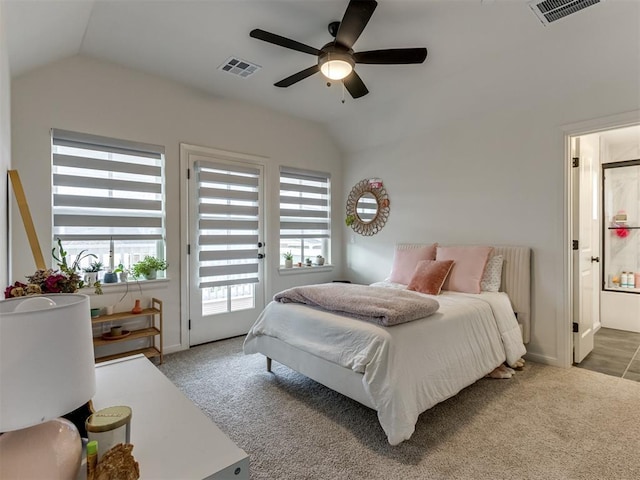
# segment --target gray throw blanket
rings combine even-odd
[[[423,318],[433,314],[439,309],[439,303],[434,299],[423,297],[414,292],[373,286],[338,283],[322,284],[296,287],[282,291],[274,296],[274,300],[281,303],[300,303],[379,324],[383,326],[391,326]]]

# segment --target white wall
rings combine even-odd
[[[3,180],[0,183],[0,285],[9,285],[8,244],[7,187],[7,170],[11,168],[10,107],[10,74],[8,60],[8,55],[5,36],[6,29],[4,24],[5,20],[3,12],[3,5],[0,1],[0,174]]]
[[[353,145],[368,145],[345,155],[345,195],[360,178],[382,177],[390,197],[391,213],[387,224],[380,234],[369,238],[354,236],[355,244],[349,241],[350,233],[345,230],[348,275],[361,282],[381,280],[390,272],[394,244],[401,242],[439,242],[445,244],[506,244],[531,246],[532,250],[532,320],[531,343],[527,346],[530,358],[552,364],[568,366],[571,353],[568,347],[570,324],[565,301],[567,297],[566,260],[569,242],[566,223],[567,204],[565,198],[567,163],[565,148],[565,125],[640,109],[640,66],[637,61],[638,46],[625,44],[621,38],[619,45],[608,45],[611,50],[620,47],[621,57],[606,60],[616,68],[599,72],[596,60],[578,65],[569,62],[567,66],[581,72],[575,86],[563,85],[554,90],[525,89],[510,76],[505,80],[496,77],[490,88],[478,88],[477,80],[460,76],[424,87],[424,95],[388,108],[379,114],[378,122],[366,124],[370,141],[365,140],[365,128],[351,133]]]
[[[268,157],[267,183],[271,207],[267,213],[266,298],[292,284],[330,281],[342,273],[338,267],[335,271],[311,273],[281,277],[278,273],[278,177],[279,165],[327,171],[332,175],[333,188],[339,198],[342,187],[341,157],[334,143],[321,125],[238,102],[215,98],[159,78],[77,55],[14,79],[12,86],[12,127],[14,167],[20,172],[40,242],[46,255],[52,240],[51,207],[50,128],[58,128],[165,146],[167,170],[167,253],[170,281],[145,290],[145,295],[156,295],[165,302],[165,350],[170,351],[189,345],[180,330],[180,266],[182,249],[180,243],[180,197],[179,142]],[[21,278],[35,270],[22,226],[14,221],[12,225],[13,259],[12,277]],[[337,222],[333,229],[335,241],[332,257],[339,264],[342,257],[341,234],[342,202],[338,197],[333,203],[333,214]],[[116,302],[121,292],[92,298],[92,306],[100,307]]]

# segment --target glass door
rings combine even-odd
[[[603,233],[603,280],[604,290],[634,293],[640,293],[640,159],[628,161],[603,164],[603,220],[604,224]]]

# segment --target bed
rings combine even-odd
[[[502,255],[504,259],[499,291],[474,294],[445,291],[435,297],[411,291],[415,295],[438,299],[439,309],[430,316],[390,327],[386,327],[301,304],[272,302],[268,304],[248,333],[244,345],[245,354],[261,353],[267,357],[267,370],[271,370],[272,359],[328,387],[377,411],[379,422],[392,446],[411,438],[419,414],[462,390],[504,363],[512,365],[524,354],[530,331],[530,249],[526,247],[494,246],[493,255]],[[373,284],[374,288],[406,289],[406,285],[386,281]],[[420,244],[403,244],[397,249],[414,249]]]

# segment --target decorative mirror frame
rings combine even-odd
[[[352,189],[348,197],[346,204],[346,224],[352,228],[355,232],[364,236],[371,236],[379,232],[385,224],[390,214],[390,202],[387,193],[380,180],[376,179],[363,179],[356,184]],[[357,213],[357,206],[359,198],[366,193],[370,193],[375,197],[378,209],[375,216],[371,221],[366,223],[361,220]]]

